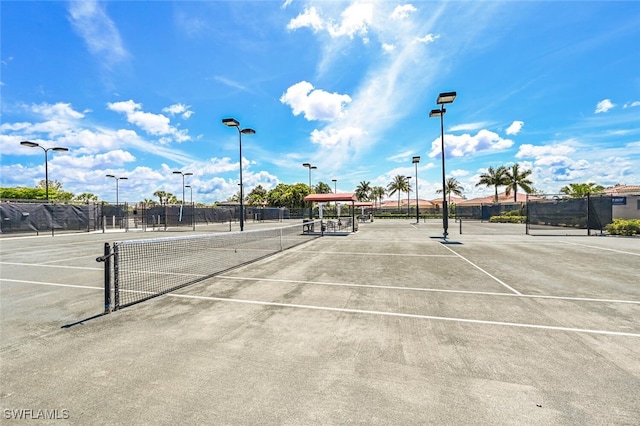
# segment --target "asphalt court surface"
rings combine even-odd
[[[163,296],[103,316],[103,265],[95,261],[107,241],[166,236],[162,233],[91,234],[0,239],[0,284],[1,354],[0,407],[3,421],[52,413],[68,424],[212,424],[637,424],[640,415],[640,238],[458,234],[452,222],[449,244],[442,244],[440,221],[415,224],[408,220],[378,220],[360,225],[360,232],[346,237],[327,236]]]

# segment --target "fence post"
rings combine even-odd
[[[529,194],[526,194],[525,211],[525,234],[528,235],[529,235],[529,202],[528,197],[529,199]]]
[[[587,235],[589,236],[591,235],[590,230],[590,212],[591,214],[590,207],[590,203],[591,205],[590,198],[590,193],[587,193]]]
[[[104,255],[96,259],[98,261],[104,262],[104,313],[107,314],[112,311],[111,307],[111,247],[109,243],[104,243]]]

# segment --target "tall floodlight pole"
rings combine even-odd
[[[411,176],[406,176],[407,186],[407,215],[408,219],[410,215],[410,189],[411,191],[410,182]]]
[[[173,174],[178,174],[182,175],[182,205],[186,204],[185,203],[185,176],[191,176],[194,174],[191,172],[186,172],[186,173],[179,171],[173,171]]]
[[[456,97],[456,92],[444,92],[439,94],[436,103],[440,105],[440,109],[431,110],[429,117],[440,117],[441,125],[441,147],[442,169],[442,181],[443,203],[443,239],[446,239],[448,235],[448,209],[446,197],[445,161],[444,138],[444,114],[447,112],[443,105],[452,103]]]
[[[415,171],[416,187],[415,191],[416,197],[416,223],[419,223],[419,208],[418,187],[418,170],[417,168],[420,161],[420,156],[413,156],[412,161],[413,164],[415,164]]]
[[[116,206],[120,205],[119,204],[119,180],[126,180],[129,178],[127,177],[115,177],[117,176],[111,174],[107,174],[106,177],[115,179],[116,185]]]
[[[309,176],[309,190],[311,194],[312,189],[311,184],[311,170],[313,169],[317,169],[317,166],[314,166],[309,163],[303,163],[303,167],[304,167],[308,168]],[[313,220],[313,206],[312,202],[310,202],[309,218]]]
[[[334,184],[334,194],[337,194],[337,179],[332,179],[332,181]],[[336,214],[337,216],[337,201],[335,201]]]
[[[240,181],[239,185],[240,187],[240,230],[243,231],[244,227],[244,209],[243,194],[242,171],[243,168],[242,163],[242,135],[244,134],[251,135],[256,133],[254,129],[248,128],[241,129],[240,124],[236,119],[232,118],[226,118],[221,120],[223,124],[229,127],[234,127],[238,130],[239,134],[239,143],[240,171],[239,175]]]
[[[191,189],[190,190],[190,203],[192,211],[192,223],[193,229],[195,232],[195,208],[193,204],[193,190],[191,185],[186,185],[183,187]]]
[[[190,190],[190,204],[193,204],[193,195],[192,186],[190,185],[185,185],[185,188],[189,188]]]
[[[24,146],[31,147],[38,147],[44,150],[45,156],[45,187],[46,201],[49,202],[49,193],[48,172],[48,151],[65,152],[69,151],[69,149],[64,147],[57,147],[45,148],[37,143],[29,141],[21,141],[20,144]]]

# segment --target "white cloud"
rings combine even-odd
[[[463,131],[471,131],[481,129],[488,126],[489,122],[473,122],[471,123],[465,123],[453,126],[450,127],[450,131],[454,132]]]
[[[515,158],[537,158],[547,156],[559,156],[557,155],[565,156],[574,152],[575,148],[565,144],[559,144],[536,146],[529,144],[524,144],[520,146]]]
[[[319,15],[315,7],[311,7],[304,10],[305,11],[290,21],[287,26],[287,30],[294,30],[307,27],[312,28],[316,32],[322,30],[324,26],[322,19]]]
[[[166,144],[173,140],[179,142],[183,142],[191,139],[188,135],[186,130],[180,130],[170,125],[169,118],[161,114],[155,114],[142,111],[142,105],[131,100],[106,104],[109,110],[126,114],[128,122],[139,127],[149,134],[157,136],[162,136],[159,141]]]
[[[611,109],[615,107],[615,104],[612,103],[610,99],[605,99],[597,103],[597,105],[595,111],[596,114],[606,112]]]
[[[334,24],[330,24],[327,29],[332,37],[348,36],[353,38],[354,34],[366,35],[373,18],[373,5],[365,3],[353,3],[343,11],[341,15],[342,20],[339,25]]]
[[[395,49],[395,45],[386,43],[383,43],[382,46],[383,51],[384,51],[387,53],[392,53]]]
[[[163,108],[162,111],[169,114],[173,116],[179,114],[180,114],[182,118],[187,119],[193,114],[193,111],[189,110],[190,106],[185,105],[178,103],[180,104],[175,104],[168,107]]]
[[[420,43],[425,43],[425,44],[434,42],[436,40],[441,37],[439,36],[441,35],[428,34],[422,37],[417,37],[415,40]]]
[[[634,102],[625,103],[623,106],[624,109],[632,107],[636,107],[640,106],[640,101],[632,101]]]
[[[292,109],[294,115],[298,115],[304,113],[305,118],[310,121],[315,120],[331,121],[344,116],[343,106],[351,101],[351,96],[344,94],[330,93],[319,89],[315,89],[310,82],[302,81],[288,88],[286,92],[281,96],[280,101],[284,104],[289,105]]]
[[[523,127],[524,123],[523,121],[513,121],[513,122],[506,130],[506,134],[509,135],[517,135]]]
[[[497,134],[488,130],[483,129],[473,136],[469,134],[457,135],[445,135],[445,150],[449,156],[458,157],[485,151],[500,151],[511,147],[515,143],[511,140],[502,138]],[[434,157],[440,154],[441,150],[441,139],[439,137],[432,142],[432,148],[428,157]]]
[[[310,28],[315,32],[326,29],[330,36],[334,38],[345,36],[352,38],[357,34],[365,38],[373,18],[373,4],[355,2],[341,12],[340,22],[334,22],[330,20],[325,20],[319,15],[318,10],[314,7],[305,8],[303,12],[291,20],[287,25],[287,30],[295,30],[301,28]]]
[[[311,134],[311,141],[316,144],[318,144],[325,148],[339,146],[348,146],[353,138],[357,138],[362,136],[366,133],[361,128],[348,126],[340,129],[333,128],[328,130],[314,130]]]
[[[415,153],[415,152],[411,150],[409,151],[405,151],[397,154],[390,157],[387,157],[386,161],[399,162],[404,162],[408,161],[410,157],[412,157]]]
[[[416,12],[417,10],[413,5],[409,4],[404,4],[406,5],[398,5],[393,11],[390,17],[395,20],[402,19],[408,17],[410,13]]]
[[[112,20],[109,17],[104,9],[106,3],[98,2],[94,0],[85,0],[83,1],[75,1],[69,2],[69,20],[74,28],[84,40],[91,54],[100,59],[105,67],[110,68],[115,64],[129,57],[129,55],[122,43],[119,32]]]
[[[40,104],[34,104],[28,109],[48,119],[63,120],[74,120],[83,118],[84,114],[74,110],[69,103],[57,103],[52,105],[47,103]]]
[[[468,170],[458,169],[454,170],[452,170],[449,174],[454,177],[462,177],[467,176],[471,173]]]

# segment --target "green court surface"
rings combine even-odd
[[[107,241],[164,236],[118,232],[0,239],[0,405],[3,424],[27,418],[40,425],[44,416],[57,417],[57,424],[385,424],[519,424],[534,425],[637,424],[640,417],[640,239],[605,236],[532,236],[499,228],[500,224],[481,224],[483,232],[461,233],[452,220],[448,243],[443,245],[441,221],[416,222],[406,219],[359,224],[359,232],[346,236],[325,236],[189,286],[104,315],[103,264],[96,261]],[[277,225],[247,223],[247,228]]]

